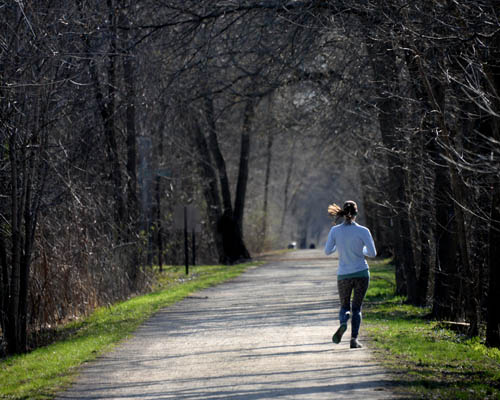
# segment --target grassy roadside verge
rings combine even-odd
[[[500,399],[500,350],[488,348],[482,344],[480,338],[469,338],[442,327],[439,322],[427,319],[430,310],[403,304],[403,299],[394,296],[394,271],[392,266],[386,261],[369,266],[372,278],[363,313],[365,329],[372,338],[376,356],[394,375],[399,384],[397,388],[409,398],[434,399]]]
[[[200,266],[190,267],[190,275],[185,279],[184,267],[169,267],[159,276],[158,285],[152,293],[136,297],[109,307],[100,308],[84,320],[69,324],[63,328],[61,334],[65,339],[27,354],[11,357],[0,361],[0,399],[52,399],[59,390],[71,382],[81,364],[94,359],[128,336],[143,322],[155,312],[184,298],[194,292],[223,282],[237,276],[256,263],[229,266]]]

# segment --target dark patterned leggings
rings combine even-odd
[[[339,319],[341,324],[347,323],[349,316],[347,312],[351,311],[351,296],[353,293],[352,300],[352,311],[351,315],[352,319],[351,322],[352,326],[351,333],[352,338],[357,338],[358,335],[362,317],[361,312],[362,303],[369,285],[369,278],[351,278],[347,279],[338,280],[338,288],[340,303]]]

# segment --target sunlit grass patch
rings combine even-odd
[[[367,294],[364,316],[365,327],[372,340],[372,345],[381,361],[394,373],[400,388],[413,398],[446,399],[500,399],[500,350],[487,348],[478,337],[470,339],[465,336],[444,328],[436,321],[428,320],[429,309],[416,307],[404,304],[403,299],[394,295],[394,271],[390,277],[393,267],[387,262],[371,267],[371,286]]]
[[[390,258],[376,263],[370,263],[370,273],[371,277],[369,290],[366,296],[366,301],[368,302],[387,299],[392,297],[395,292],[394,268],[389,264]]]

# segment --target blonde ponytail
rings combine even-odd
[[[336,204],[334,203],[328,206],[328,214],[333,217],[337,217],[342,211],[342,209]]]
[[[334,203],[328,206],[328,213],[329,215],[338,219],[339,217],[344,216],[346,222],[351,223],[357,214],[357,204],[353,201],[346,201],[343,208],[340,208],[338,205]]]

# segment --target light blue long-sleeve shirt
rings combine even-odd
[[[330,230],[325,248],[325,254],[329,255],[336,251],[339,253],[339,262],[338,275],[344,275],[351,274],[368,269],[368,265],[364,256],[375,257],[377,253],[374,242],[369,229],[354,222],[349,224],[345,223],[334,226]]]

